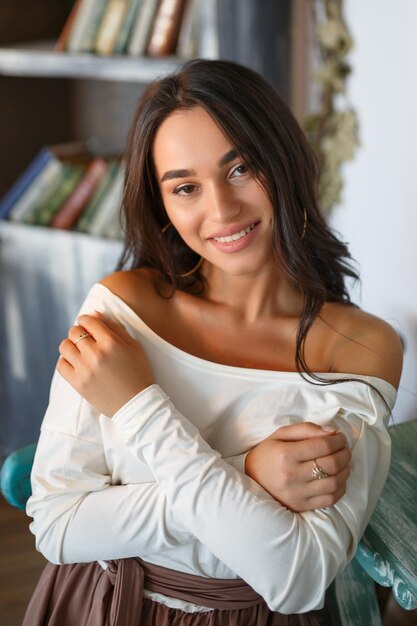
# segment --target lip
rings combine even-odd
[[[253,220],[240,225],[230,226],[210,235],[207,239],[211,239],[215,238],[231,236],[245,229],[253,224],[258,225],[259,220]]]
[[[259,221],[257,222],[251,222],[247,225],[255,224],[254,228],[247,234],[241,238],[235,241],[222,243],[213,238],[209,240],[212,245],[218,250],[224,253],[234,253],[239,252],[244,249],[251,245],[252,241],[257,237],[258,231],[258,227],[260,223]]]

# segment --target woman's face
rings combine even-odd
[[[267,195],[258,182],[250,173],[243,160],[208,113],[199,106],[190,109],[176,111],[166,118],[157,131],[153,146],[153,156],[155,171],[166,211],[171,222],[187,245],[214,266],[230,274],[239,275],[258,271],[266,265],[272,264],[272,236],[273,208]]]

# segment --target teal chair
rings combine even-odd
[[[30,475],[36,449],[36,444],[30,444],[10,454],[5,460],[1,469],[0,478],[0,490],[7,502],[14,506],[24,511],[26,503],[31,494]]]
[[[390,472],[376,509],[360,543],[354,558],[347,568],[337,576],[327,593],[327,602],[335,626],[383,626],[376,594],[374,581],[385,587],[391,587],[397,602],[405,609],[417,609],[417,420],[390,428],[392,443],[392,455]],[[11,454],[5,461],[1,470],[0,479],[1,492],[9,503],[23,510],[31,493],[29,477],[37,444],[31,444]]]

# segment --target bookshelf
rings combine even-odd
[[[186,60],[172,56],[153,58],[144,56],[134,57],[126,55],[102,56],[94,54],[61,52],[54,50],[54,45],[70,13],[73,3],[69,1],[39,0],[35,3],[25,0],[17,8],[13,0],[3,0],[0,15],[0,91],[7,96],[0,99],[0,120],[8,120],[2,129],[3,145],[7,146],[10,156],[0,169],[0,197],[4,194],[43,145],[61,143],[91,136],[100,138],[103,151],[123,152],[133,111],[144,85],[157,78],[176,69]],[[218,55],[217,28],[217,0],[197,0],[198,56],[215,59]]]
[[[2,135],[2,149],[0,153],[0,196],[3,196],[43,146],[59,144],[95,137],[99,139],[101,152],[114,153],[123,152],[135,105],[146,84],[178,67],[185,60],[171,56],[158,58],[119,56],[100,56],[92,54],[59,52],[53,48],[72,7],[72,2],[51,0],[20,0],[17,6],[14,0],[2,0],[0,20],[0,120]],[[40,422],[47,405],[50,382],[58,355],[57,347],[72,324],[81,303],[92,284],[113,270],[122,250],[122,242],[75,232],[0,220],[0,340],[3,347],[0,356],[0,405],[2,429],[0,436],[0,465],[5,455],[15,448],[37,439]],[[198,0],[199,45],[198,57],[217,58],[216,0]]]
[[[173,56],[159,58],[143,57],[139,58],[122,55],[109,57],[80,53],[57,52],[53,50],[54,41],[36,41],[7,47],[0,48],[0,75],[7,76],[55,78],[90,79],[97,81],[103,80],[121,82],[148,83],[160,75],[173,71],[181,65],[181,60]]]

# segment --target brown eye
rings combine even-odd
[[[195,186],[190,184],[188,184],[177,188],[173,191],[174,195],[181,195],[186,196],[191,195],[195,188]]]
[[[232,169],[231,176],[235,176],[236,175],[238,177],[242,176],[247,173],[248,173],[248,169],[246,165],[244,163],[240,163],[242,164],[238,164],[233,170]]]

